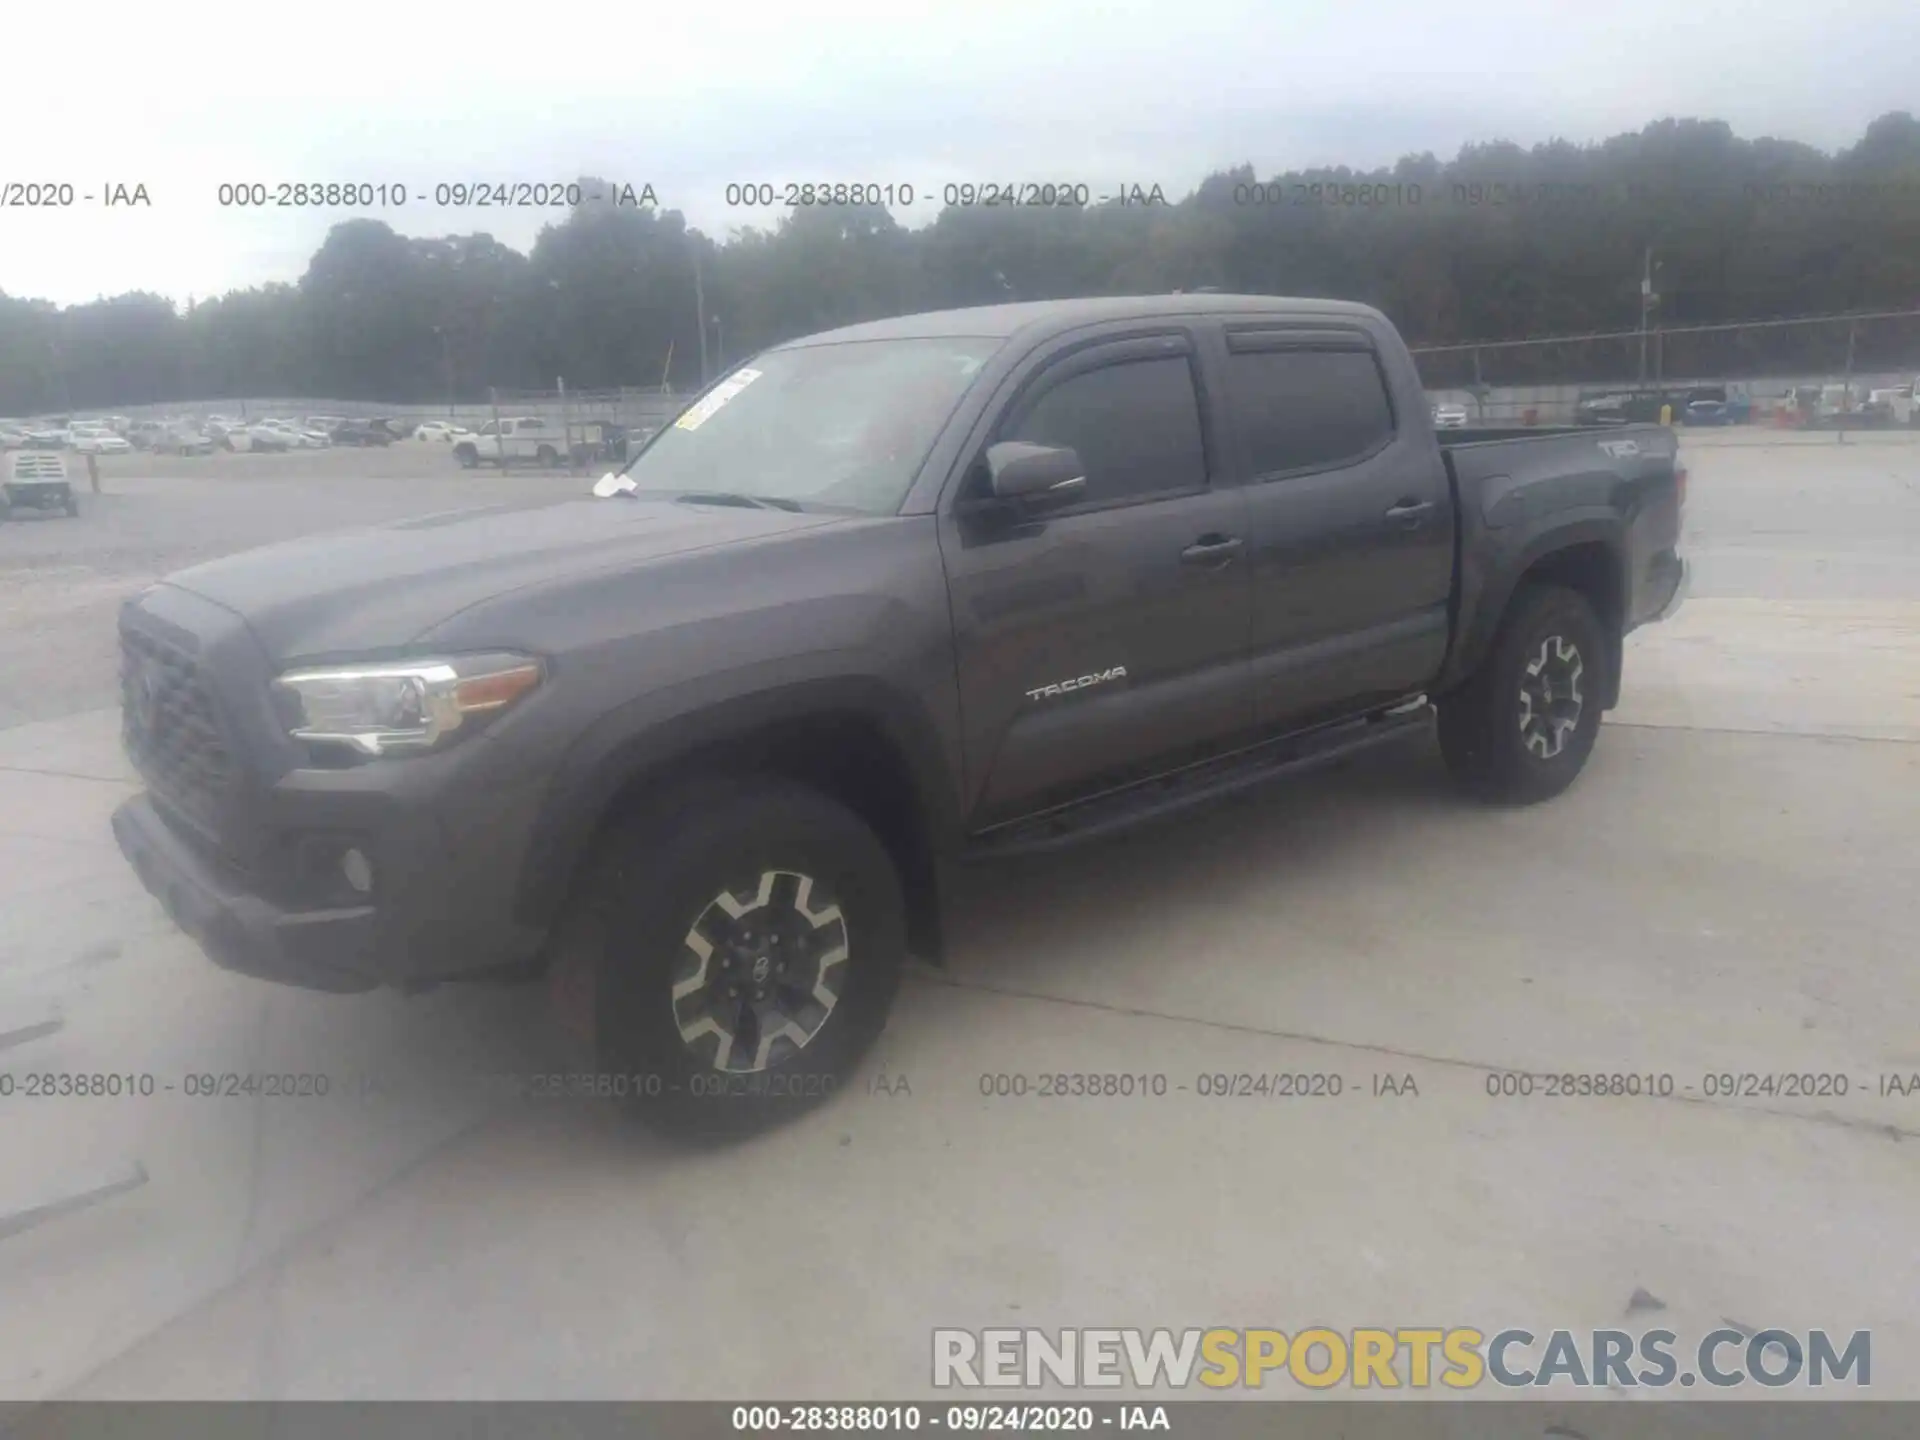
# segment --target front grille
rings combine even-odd
[[[231,784],[234,766],[217,714],[194,657],[141,631],[122,627],[121,681],[124,743],[134,763],[167,801],[207,828],[217,830],[219,805]]]

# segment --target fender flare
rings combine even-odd
[[[1434,688],[1441,695],[1463,683],[1485,659],[1516,591],[1535,567],[1559,553],[1587,545],[1601,545],[1612,564],[1617,593],[1623,605],[1631,592],[1626,526],[1618,516],[1602,513],[1576,517],[1550,516],[1495,560],[1490,572],[1469,589],[1464,566],[1460,607],[1456,619],[1456,640]],[[1617,620],[1606,627],[1609,639],[1608,693],[1602,704],[1609,709],[1617,702],[1620,679],[1623,628]],[[1490,531],[1487,538],[1499,536],[1499,531]]]
[[[933,718],[895,688],[870,675],[807,679],[733,696],[658,717],[655,697],[641,696],[605,715],[572,745],[555,774],[537,816],[515,905],[516,916],[543,927],[553,921],[592,842],[625,790],[650,776],[671,779],[674,764],[788,724],[849,713],[874,724],[905,762],[930,850],[938,852],[955,841],[961,832],[959,775],[942,745]]]

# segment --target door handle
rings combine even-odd
[[[1193,565],[1222,565],[1231,561],[1242,550],[1243,542],[1240,538],[1217,535],[1206,535],[1182,551],[1179,557],[1183,563]]]
[[[1416,528],[1435,509],[1434,503],[1427,501],[1404,500],[1385,511],[1385,518],[1389,521],[1407,528]]]

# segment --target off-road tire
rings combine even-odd
[[[589,865],[562,932],[572,963],[590,978],[592,1082],[643,1123],[678,1140],[723,1141],[742,1138],[796,1117],[851,1085],[856,1066],[884,1027],[906,954],[905,906],[898,871],[882,842],[857,815],[819,791],[776,778],[747,776],[696,781],[680,787],[610,833]],[[718,957],[699,965],[688,936],[713,921],[717,895],[752,900],[766,875],[808,876],[816,914],[826,914],[825,896],[840,910],[820,937],[845,944],[846,959],[838,963],[837,998],[808,1040],[751,1073],[717,1069],[718,1037],[686,1040],[674,988],[697,975],[720,976]],[[785,901],[798,887],[782,878]]]
[[[66,515],[72,518],[78,518],[80,514],[80,503],[77,496],[69,492],[63,507]]]
[[[538,448],[535,459],[538,465],[543,468],[555,468],[559,460],[558,452],[551,446],[543,445]]]
[[[456,461],[462,469],[471,470],[478,468],[479,459],[477,450],[467,445],[456,446],[453,453]]]
[[[1525,584],[1513,596],[1490,650],[1477,671],[1461,687],[1438,701],[1438,733],[1442,753],[1451,772],[1470,793],[1494,803],[1530,804],[1556,796],[1569,787],[1582,770],[1596,741],[1607,684],[1608,648],[1601,623],[1591,603],[1577,591],[1558,586]],[[1532,712],[1523,687],[1534,681],[1528,670],[1545,657],[1562,675],[1569,667],[1568,652],[1577,657],[1578,715],[1573,726],[1558,737],[1542,737],[1542,725],[1535,720],[1531,747],[1526,724]]]

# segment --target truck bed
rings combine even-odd
[[[1678,440],[1671,428],[1641,423],[1602,427],[1541,427],[1436,431],[1458,514],[1454,640],[1446,681],[1460,679],[1457,656],[1473,652],[1472,637],[1495,619],[1508,598],[1489,589],[1490,578],[1524,569],[1539,526],[1589,525],[1598,538],[1625,517],[1623,571],[1620,581],[1623,630],[1650,617],[1682,581],[1676,551],[1680,526],[1680,491],[1676,473]]]

